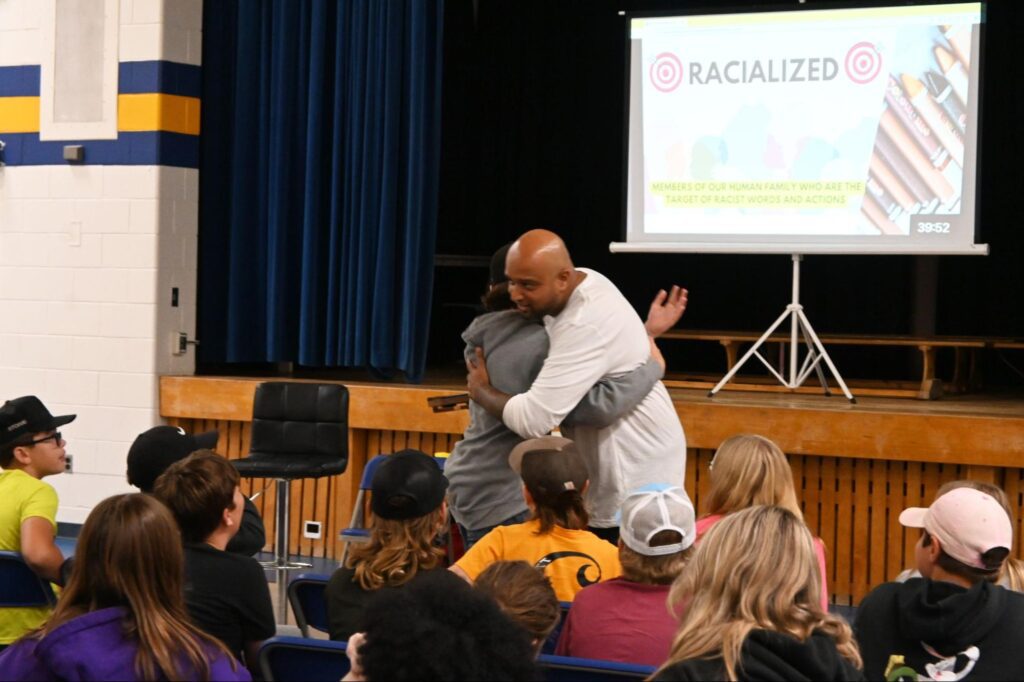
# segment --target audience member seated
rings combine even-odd
[[[372,480],[370,505],[372,514],[369,543],[354,546],[350,552],[346,566],[335,570],[326,589],[330,638],[345,641],[361,627],[363,612],[370,597],[379,590],[403,587],[418,581],[431,572],[444,571],[443,560],[446,553],[433,542],[447,521],[447,508],[444,500],[447,482],[434,459],[422,452],[409,449],[388,456],[378,467]]]
[[[156,479],[172,464],[201,449],[215,450],[219,435],[216,430],[194,435],[186,434],[182,428],[168,426],[156,426],[139,435],[131,445],[127,458],[127,478],[129,483],[146,493],[151,493]],[[229,552],[251,556],[262,550],[266,542],[264,525],[259,510],[251,500],[244,498],[244,510],[240,527],[225,549]]]
[[[497,527],[485,536],[450,569],[472,583],[493,562],[505,560],[524,560],[545,572],[561,601],[572,601],[577,593],[588,585],[617,577],[622,573],[616,547],[586,529],[590,518],[583,500],[588,484],[588,473],[582,456],[572,440],[551,436],[523,441],[509,454],[509,464],[523,479],[525,501],[533,517],[525,523]]]
[[[69,581],[54,612],[41,629],[31,633],[0,654],[0,678],[16,680],[251,680],[249,673],[233,658],[221,643],[190,625],[183,599],[183,555],[174,518],[164,505],[148,495],[130,494],[111,497],[97,505],[84,524],[77,543],[75,563]]]
[[[620,514],[619,558],[622,566],[622,577],[587,587],[577,595],[562,630],[555,654],[657,666],[665,661],[678,625],[678,610],[674,613],[668,602],[670,586],[684,568],[690,556],[695,538],[694,509],[685,491],[677,486],[634,491],[623,502]]]
[[[0,409],[0,503],[0,550],[20,552],[26,563],[41,577],[54,582],[61,582],[61,566],[64,560],[55,542],[58,499],[53,487],[41,480],[45,477],[61,473],[65,470],[65,442],[57,428],[73,421],[76,415],[53,416],[36,396],[26,396],[7,401]],[[44,607],[4,607],[0,616],[0,649],[46,621],[51,610]]]
[[[711,485],[706,506],[707,514],[697,521],[696,528],[698,544],[704,534],[727,514],[755,505],[775,505],[785,507],[799,518],[803,518],[796,494],[791,467],[785,455],[773,441],[758,435],[736,435],[724,441],[716,452],[709,466]],[[815,536],[814,541],[821,583],[820,595],[822,609],[828,610],[828,597],[824,543]]]
[[[864,598],[857,612],[856,627],[868,679],[1020,680],[1024,669],[1024,649],[1021,645],[1024,628],[1024,595],[995,585],[1014,541],[1009,517],[994,497],[967,487],[953,489],[937,498],[929,508],[911,508],[903,511],[898,519],[904,527],[924,529],[915,549],[917,567],[923,577],[881,585]]]
[[[536,652],[540,652],[541,648],[561,618],[560,605],[548,578],[539,570],[524,561],[500,561],[492,564],[479,575],[475,583],[475,588],[491,597],[506,615],[525,629],[530,636]]]
[[[365,631],[353,635],[348,645],[353,667],[346,680],[392,681],[533,680],[538,678],[534,660],[535,651],[529,635],[500,610],[493,600],[471,588],[463,581],[446,571],[431,571],[421,579],[400,590],[383,590],[370,601],[365,613]]]
[[[251,670],[257,670],[257,652],[263,640],[275,635],[276,627],[268,585],[262,568],[254,558],[224,551],[226,546],[239,527],[243,513],[243,497],[239,489],[239,474],[228,460],[209,450],[200,450],[169,466],[155,482],[154,493],[172,512],[179,525],[184,546],[186,579],[185,596],[189,612],[196,625],[225,644],[236,657],[245,661]]]
[[[992,496],[1002,507],[1011,521],[1011,528],[1016,527],[1012,510],[1007,495],[1000,487],[987,483],[968,480],[955,480],[940,486],[935,499],[956,488],[971,488]],[[1012,547],[1011,554],[1004,562],[997,581],[998,585],[1017,592],[1024,592],[1024,562],[1013,556]],[[920,573],[915,567],[901,572],[894,580],[898,582],[904,582],[909,579],[922,577]]]
[[[654,680],[862,680],[860,655],[849,624],[822,609],[819,596],[820,586],[813,538],[800,517],[779,506],[754,506],[730,514],[709,531],[671,590],[670,602],[687,604],[667,662],[655,673]]]

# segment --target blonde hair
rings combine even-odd
[[[969,480],[954,480],[941,485],[936,494],[936,499],[949,491],[959,488],[970,488],[982,492],[991,496],[1002,506],[1011,522],[1011,527],[1016,528],[1014,514],[1005,491],[1001,488],[993,484]],[[995,581],[1000,582],[1005,579],[1006,585],[1011,591],[1024,592],[1024,562],[1014,556],[1010,556],[1006,558]]]
[[[803,642],[817,630],[834,639],[839,653],[858,668],[862,667],[860,655],[850,627],[845,621],[824,611],[820,602],[820,581],[812,536],[800,518],[787,509],[777,506],[755,506],[728,515],[714,526],[703,539],[693,557],[670,591],[669,604],[688,603],[663,670],[678,662],[698,658],[722,658],[728,680],[737,680],[742,645],[751,630],[761,629],[788,634]]]
[[[443,522],[446,511],[443,505],[436,510],[421,517],[404,520],[390,520],[373,515],[369,542],[355,547],[351,552],[347,564],[354,569],[355,579],[364,590],[374,590],[387,586],[394,587],[408,582],[420,571],[433,569],[440,565],[445,552],[433,543]]]
[[[712,459],[710,472],[711,484],[706,507],[708,514],[727,514],[755,505],[775,505],[785,508],[802,520],[803,516],[796,495],[791,467],[782,450],[772,441],[762,436],[749,434],[740,434],[732,437],[723,442]]]
[[[670,585],[678,576],[695,550],[693,545],[681,551],[666,555],[656,556],[641,555],[631,549],[620,539],[619,544],[619,558],[624,579],[637,583],[655,585]],[[654,535],[650,543],[652,547],[681,542],[681,537],[678,531],[664,530]]]

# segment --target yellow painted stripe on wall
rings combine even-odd
[[[40,120],[40,97],[23,96],[21,97],[0,97],[0,133],[28,133],[39,132]]]
[[[159,130],[194,135],[198,135],[200,131],[200,102],[198,98],[156,93],[122,94],[118,96],[118,131],[148,131]]]

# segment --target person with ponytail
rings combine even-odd
[[[780,506],[754,506],[728,514],[711,529],[698,546],[696,553],[673,585],[668,603],[687,604],[667,660],[651,679],[656,680],[862,680],[861,658],[849,624],[821,608],[819,578],[812,535],[799,516]]]
[[[523,560],[542,570],[550,580],[559,601],[572,601],[577,593],[589,585],[621,576],[617,547],[588,531],[589,515],[583,499],[590,480],[584,460],[573,440],[554,436],[525,440],[515,447],[509,455],[509,466],[522,477],[524,498],[532,517],[524,523],[497,527],[486,535],[450,569],[472,583],[493,562]]]
[[[249,672],[238,663],[220,642],[190,624],[184,601],[184,558],[176,523],[170,511],[153,496],[139,493],[112,496],[95,507],[82,528],[70,579],[52,615],[40,629],[28,634],[0,654],[0,669],[3,679],[120,680],[252,680]]]

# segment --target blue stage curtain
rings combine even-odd
[[[426,354],[432,287],[439,173],[443,0],[220,0],[204,3],[199,303],[200,362],[292,362],[315,367],[365,367],[386,374],[399,370],[415,381],[422,376]]]

